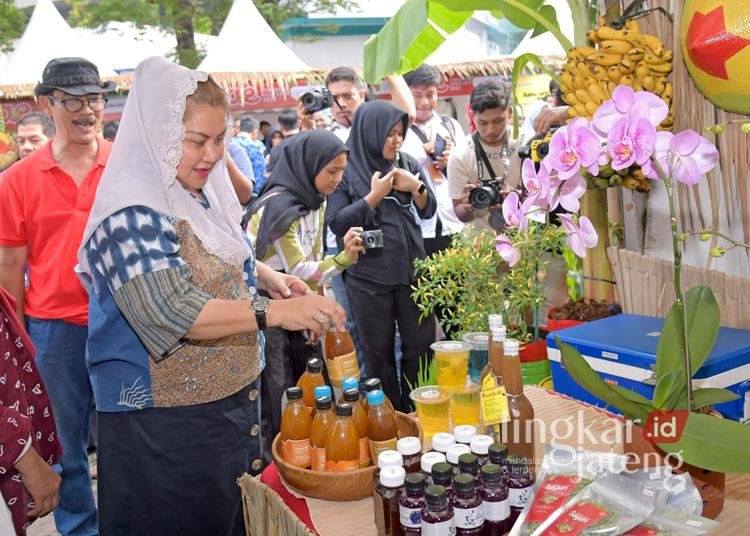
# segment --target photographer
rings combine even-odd
[[[516,142],[510,138],[510,122],[512,111],[510,104],[510,87],[499,80],[489,79],[477,83],[470,97],[470,105],[477,130],[462,149],[456,148],[451,152],[448,163],[448,176],[449,192],[456,216],[465,223],[472,222],[479,229],[501,231],[503,226],[500,204],[507,194],[521,187],[520,162],[516,153]]]

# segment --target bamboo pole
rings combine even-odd
[[[589,218],[599,237],[596,247],[590,249],[584,260],[584,296],[587,298],[612,302],[614,297],[612,269],[606,254],[609,234],[607,212],[607,195],[605,189],[588,189],[582,198],[581,213]]]

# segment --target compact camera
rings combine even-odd
[[[383,232],[379,228],[374,230],[370,230],[364,231],[360,234],[361,241],[362,239],[362,244],[365,249],[377,249],[383,247]]]
[[[480,185],[469,191],[469,203],[476,209],[485,209],[493,205],[501,204],[502,198],[500,191],[502,182],[495,179],[484,179],[480,181]]]
[[[530,158],[536,164],[540,163],[545,158],[549,152],[549,143],[553,135],[557,128],[552,128],[546,132],[538,134],[530,139],[528,144],[518,148],[519,157],[522,159]]]
[[[300,101],[307,112],[312,113],[332,107],[334,101],[333,96],[327,88],[323,87],[324,88],[315,88],[305,93],[300,96]]]

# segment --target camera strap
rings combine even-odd
[[[478,177],[480,181],[485,179],[483,165],[486,166],[490,175],[489,179],[494,179],[498,177],[494,170],[484,149],[481,144],[478,132],[474,132],[472,135],[477,162],[478,172]]]

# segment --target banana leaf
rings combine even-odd
[[[545,66],[539,56],[533,53],[525,53],[516,58],[514,62],[512,73],[511,85],[513,93],[513,105],[514,109],[513,118],[513,137],[518,139],[519,121],[520,113],[518,104],[519,100],[517,94],[518,80],[521,73],[528,63],[533,63],[542,70],[554,79],[559,80],[557,73]]]
[[[693,390],[693,408],[696,409],[732,401],[739,399],[739,395],[727,389],[717,388],[699,388]]]

